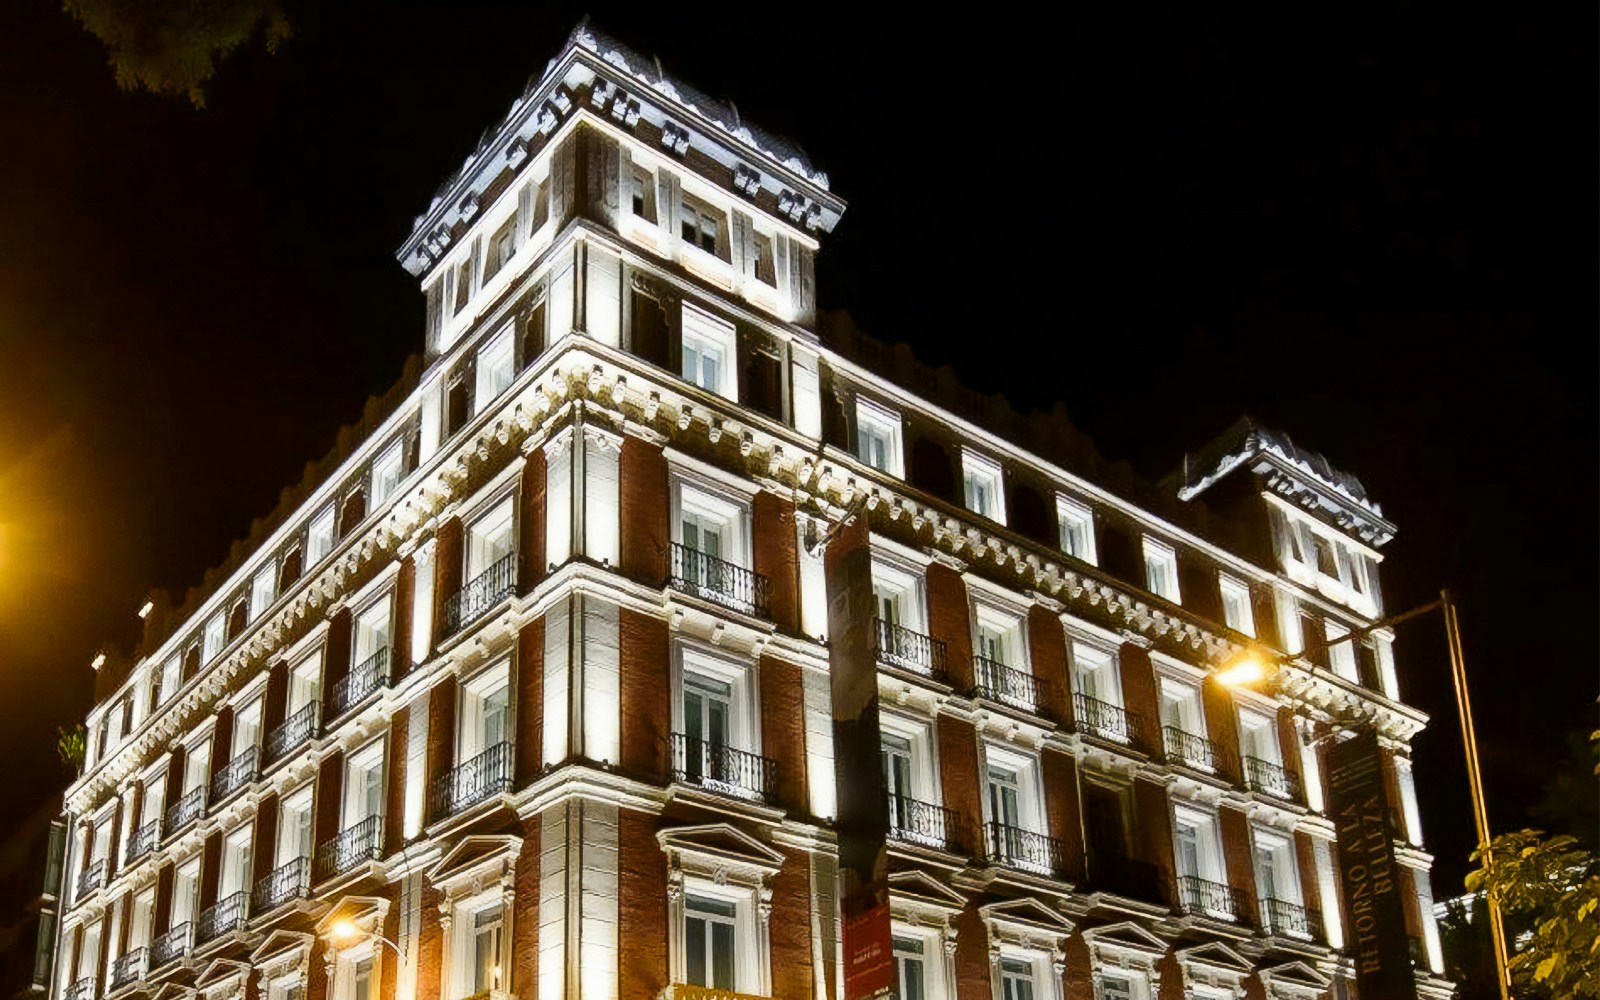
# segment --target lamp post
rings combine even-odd
[[[1489,842],[1491,838],[1463,654],[1457,610],[1448,589],[1443,589],[1438,600],[1349,631],[1332,640],[1321,643],[1322,648],[1357,640],[1369,634],[1437,610],[1442,612],[1450,658],[1451,672],[1465,752],[1468,778],[1477,836],[1486,866],[1490,863]],[[1243,686],[1272,680],[1286,659],[1251,649],[1215,675],[1216,681],[1225,686]],[[1495,956],[1497,982],[1502,1000],[1511,1000],[1507,945],[1499,908],[1492,894],[1485,894]]]
[[[347,918],[335,921],[329,928],[330,935],[335,941],[350,943],[363,936],[368,936],[377,941],[387,945],[393,950],[398,958],[403,958],[403,953],[397,944],[375,931],[365,932],[353,921]]]

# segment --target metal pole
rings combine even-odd
[[[1451,669],[1466,756],[1467,768],[1477,834],[1483,865],[1489,867],[1489,843],[1491,838],[1465,670],[1457,613],[1448,589],[1441,591],[1440,604],[1443,610],[1451,663]],[[1494,894],[1485,890],[1491,934],[1495,953],[1497,978],[1501,1000],[1511,1000],[1507,949],[1504,929]]]

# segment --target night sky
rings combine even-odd
[[[1042,19],[929,4],[907,21],[863,20],[870,5],[723,4],[592,11],[599,26],[710,94],[731,96],[743,117],[796,138],[851,206],[817,262],[820,303],[1026,410],[1061,402],[1105,454],[1157,479],[1245,412],[1359,475],[1400,531],[1381,573],[1391,611],[1428,601],[1447,583],[1459,599],[1495,827],[1516,828],[1563,753],[1564,734],[1595,725],[1596,661],[1596,78],[1593,9],[1563,24],[1517,5],[1492,15],[1469,4],[1397,4],[1303,14],[1057,8]],[[203,112],[177,101],[116,91],[102,49],[47,0],[13,0],[0,8],[0,743],[7,773],[38,799],[64,785],[51,734],[87,710],[92,653],[103,641],[131,642],[147,589],[191,587],[361,411],[422,344],[422,297],[392,254],[436,189],[556,51],[584,9],[539,4],[286,3],[297,35],[273,57],[256,45],[226,62]],[[1435,615],[1401,627],[1397,646],[1403,695],[1435,718],[1416,745],[1424,821],[1441,897],[1456,892],[1473,836],[1440,621]]]

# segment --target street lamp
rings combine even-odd
[[[1491,838],[1459,629],[1458,613],[1449,591],[1444,589],[1438,600],[1352,630],[1321,644],[1324,649],[1343,642],[1355,641],[1371,633],[1437,610],[1443,613],[1450,658],[1452,678],[1465,751],[1468,778],[1477,834],[1486,867],[1490,862],[1489,842]],[[1260,649],[1251,647],[1214,675],[1218,683],[1228,687],[1243,686],[1273,680],[1288,659]],[[1486,893],[1491,933],[1495,954],[1497,979],[1501,1000],[1511,1000],[1507,944],[1499,909],[1492,893]]]
[[[375,940],[387,945],[393,949],[397,957],[402,957],[402,952],[398,945],[375,931],[371,932],[365,932],[352,920],[348,918],[342,918],[333,922],[329,928],[329,934],[334,941],[345,944],[351,943],[365,935],[371,937]]]

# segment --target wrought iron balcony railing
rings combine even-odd
[[[991,822],[988,827],[990,860],[1011,867],[1044,875],[1055,876],[1064,869],[1065,847],[1061,841],[1045,834],[998,822]]]
[[[151,946],[150,967],[153,971],[186,955],[192,946],[193,926],[190,922],[185,921],[174,925],[165,933],[155,939]]]
[[[1077,732],[1090,736],[1126,744],[1140,742],[1143,737],[1142,717],[1119,706],[1079,693],[1074,695],[1075,716],[1074,725]]]
[[[110,988],[114,990],[143,980],[148,973],[149,949],[145,947],[135,948],[120,956],[113,962],[110,978]]]
[[[1179,906],[1185,913],[1210,916],[1235,921],[1240,919],[1248,912],[1244,893],[1235,887],[1207,880],[1197,876],[1181,875],[1177,878]]]
[[[336,717],[356,706],[378,691],[388,680],[389,649],[383,648],[371,654],[355,667],[344,677],[334,683],[331,706],[332,715]]]
[[[105,860],[101,859],[87,865],[79,874],[75,884],[75,900],[81,900],[97,890],[102,886],[106,872]]]
[[[894,839],[954,853],[959,851],[958,835],[960,827],[957,813],[945,807],[904,796],[890,795],[888,800],[889,820],[889,835]]]
[[[271,763],[282,759],[316,736],[320,718],[320,701],[312,700],[298,709],[271,731],[266,742],[266,761]]]
[[[1052,686],[1027,671],[1012,667],[987,657],[974,656],[975,695],[1033,714],[1049,714],[1048,696]]]
[[[161,822],[158,817],[136,829],[130,837],[127,848],[125,862],[130,865],[135,861],[149,853],[159,844],[161,837]]]
[[[669,585],[674,589],[700,597],[739,612],[765,618],[770,617],[770,582],[767,577],[722,559],[674,542],[670,544],[670,560]]]
[[[200,817],[204,811],[206,790],[204,786],[196,786],[185,793],[167,809],[164,829],[166,835],[173,835]]]
[[[947,643],[880,618],[875,618],[875,654],[878,662],[937,680],[942,681],[947,677]]]
[[[259,779],[260,771],[260,749],[255,746],[250,746],[236,756],[213,777],[209,789],[209,805],[215,806],[243,787]]]
[[[341,832],[332,839],[320,846],[317,853],[317,874],[320,879],[332,878],[349,872],[363,862],[380,860],[382,856],[382,815],[369,816]]]
[[[680,733],[672,733],[671,738],[673,780],[703,787],[741,798],[771,802],[776,793],[778,766],[777,762],[759,755]]]
[[[446,601],[444,609],[443,637],[448,637],[475,621],[510,597],[516,587],[517,573],[516,554],[512,553],[501,558],[471,580]]]
[[[202,911],[197,926],[197,942],[204,943],[243,927],[248,911],[248,893],[241,890],[220,899],[212,906]]]
[[[1217,745],[1209,739],[1170,725],[1163,727],[1164,749],[1167,762],[1206,771],[1216,771],[1218,764]]]
[[[257,881],[253,889],[252,908],[256,914],[265,914],[293,900],[308,898],[310,886],[310,858],[300,856],[278,867]]]
[[[435,821],[447,818],[500,794],[511,791],[513,786],[514,743],[503,741],[492,746],[437,778],[430,790],[430,814]]]
[[[1296,937],[1308,940],[1322,941],[1324,932],[1320,913],[1295,903],[1269,897],[1261,901],[1262,930],[1267,934]]]
[[[1279,765],[1247,754],[1243,759],[1245,784],[1249,789],[1283,799],[1294,801],[1298,801],[1300,797],[1300,784],[1298,776]]]
[[[62,991],[62,1000],[94,1000],[97,984],[93,977],[84,977],[76,981]]]

